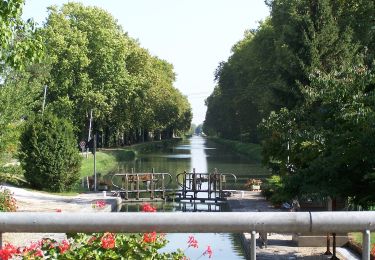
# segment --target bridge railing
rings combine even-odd
[[[186,172],[180,173],[176,175],[176,180],[177,184],[181,187],[181,199],[192,199],[190,200],[202,199],[202,197],[198,196],[198,193],[203,193],[207,194],[207,199],[217,201],[218,199],[223,200],[224,198],[224,186],[228,179],[232,179],[236,183],[237,179],[236,175],[229,173],[219,173],[216,168],[213,173],[206,173],[196,172],[194,168],[192,172]],[[204,187],[203,183],[208,183]],[[188,193],[192,193],[194,195],[188,195]]]
[[[356,232],[363,232],[363,250],[362,259],[370,259],[370,232],[375,230],[375,212],[229,212],[207,213],[160,213],[59,213],[40,213],[16,212],[14,213],[0,213],[0,233],[9,232],[65,233],[72,232],[105,232],[128,233],[146,232],[179,233],[240,233],[247,232],[251,233],[251,259],[256,259],[256,241],[255,236],[256,232],[291,233],[318,234]]]
[[[113,193],[123,193],[125,199],[129,199],[129,193],[136,192],[136,198],[139,199],[141,192],[146,192],[150,193],[150,198],[154,198],[156,192],[160,192],[163,199],[165,198],[166,188],[172,182],[172,178],[171,174],[167,173],[155,173],[153,169],[151,173],[135,173],[132,168],[132,173],[117,173],[112,175],[111,182],[112,182],[111,186],[116,189],[111,191]],[[146,183],[146,188],[144,187],[143,183]]]

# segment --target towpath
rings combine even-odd
[[[119,203],[118,198],[112,197],[104,196],[102,192],[98,193],[85,193],[74,196],[63,196],[28,190],[11,186],[3,185],[6,188],[10,190],[17,201],[17,212],[54,212],[58,211],[65,212],[91,212],[97,210],[92,207],[98,200],[102,200],[106,201],[106,207],[99,211],[112,211],[113,208],[117,208],[117,204]],[[3,233],[3,243],[10,243],[17,246],[21,246],[28,245],[32,242],[36,242],[45,237],[49,237],[58,240],[66,239],[66,234],[56,233]]]
[[[273,260],[277,259],[284,260],[304,259],[309,260],[314,260],[329,259],[332,257],[324,255],[326,248],[324,247],[298,247],[292,239],[292,234],[284,234],[268,233],[268,244],[266,248],[262,246],[259,238],[259,234],[257,234],[257,246],[256,250],[257,254],[257,259],[262,260]],[[237,191],[232,194],[232,196],[228,198],[228,204],[232,211],[239,212],[255,212],[259,211],[263,212],[270,211],[280,211],[269,204],[261,194],[259,191]],[[342,260],[351,260],[360,259],[360,257],[354,254],[345,248],[337,247],[337,257]],[[244,233],[242,237],[242,241],[248,252],[250,249],[250,240],[251,236],[250,233]]]

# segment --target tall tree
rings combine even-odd
[[[19,69],[24,69],[27,63],[32,62],[41,58],[42,50],[40,39],[33,34],[34,30],[34,23],[30,20],[25,22],[21,19],[22,9],[24,2],[23,0],[2,0],[0,3],[0,56],[1,66],[10,66]]]

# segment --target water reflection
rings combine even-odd
[[[208,246],[212,247],[213,255],[212,259],[230,259],[236,260],[245,259],[238,234],[216,233],[175,233],[171,234],[167,234],[166,237],[169,242],[160,252],[170,252],[174,251],[178,248],[182,249],[190,259],[198,259]],[[209,211],[227,211],[228,209],[226,203],[216,204],[205,204],[201,203],[179,202],[172,203],[160,202],[151,202],[152,206],[157,208],[158,212],[200,211],[200,212]],[[130,212],[140,212],[142,203],[128,203],[124,204],[121,211]],[[197,248],[188,248],[187,243],[189,236],[193,236],[197,239],[199,247]]]
[[[114,172],[131,172],[132,167],[137,172],[150,172],[153,167],[156,172],[161,172],[170,173],[175,180],[176,175],[185,171],[190,172],[195,168],[196,172],[201,172],[203,173],[212,172],[216,167],[220,173],[232,173],[236,175],[240,181],[245,181],[252,176],[257,175],[268,175],[268,171],[261,166],[259,162],[235,154],[224,147],[198,136],[187,139],[170,148],[146,154],[142,154],[132,161],[120,163]],[[171,242],[162,250],[169,251],[173,251],[177,248],[186,249],[189,235],[194,235],[199,243],[199,249],[188,248],[185,253],[192,259],[198,259],[209,244],[212,247],[214,259],[245,259],[237,236],[232,234],[210,234],[168,234],[167,238]],[[163,203],[155,205],[159,211],[226,211],[225,207],[214,205],[187,203],[176,204],[178,203]],[[122,211],[140,211],[140,203],[125,203]],[[174,180],[172,185],[166,188],[178,188]],[[237,187],[242,188],[243,184],[239,183]],[[230,189],[234,187],[224,187]]]
[[[207,165],[207,156],[204,148],[205,146],[205,141],[206,140],[201,137],[195,136],[190,139],[191,155],[191,165],[190,172],[194,172],[193,171],[194,168],[196,172],[206,173],[208,172]]]

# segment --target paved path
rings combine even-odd
[[[21,188],[4,185],[3,186],[12,191],[14,197],[17,201],[17,212],[55,212],[60,209],[63,212],[91,212],[96,210],[92,206],[97,200],[105,200],[108,206],[100,211],[111,211],[112,209],[117,207],[117,203],[119,203],[118,198],[112,197],[104,196],[102,192],[94,193],[85,193],[74,196],[66,196],[54,195],[46,193],[26,190]],[[61,233],[3,233],[3,243],[10,243],[17,246],[23,246],[39,240],[45,237],[49,237],[58,240],[66,239],[66,235]]]
[[[331,256],[325,256],[326,247],[297,247],[292,240],[292,234],[280,234],[272,233],[268,235],[268,244],[267,248],[262,246],[259,237],[257,240],[257,246],[256,250],[257,254],[257,259],[264,260],[271,260],[280,259],[291,260],[298,259],[311,260],[330,259]],[[232,211],[241,212],[274,211],[281,211],[271,206],[264,198],[259,191],[238,191],[232,193],[232,196],[228,198],[228,203]],[[344,248],[337,248],[337,258],[344,260],[361,259]],[[243,241],[246,247],[250,249],[250,240],[251,238],[250,233],[244,233]]]

